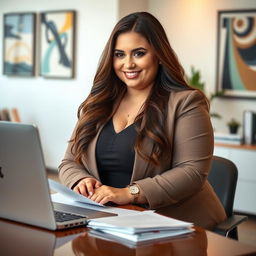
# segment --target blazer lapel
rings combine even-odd
[[[95,137],[94,138],[89,145],[87,151],[87,157],[86,161],[88,165],[89,171],[97,180],[100,180],[99,174],[97,166],[95,153],[96,149],[96,144],[100,133],[103,127],[102,125],[99,130]]]
[[[131,183],[137,180],[145,178],[147,176],[146,174],[149,167],[149,163],[146,161],[141,157],[140,157],[138,153],[135,153],[135,156],[133,170],[130,184]],[[143,143],[143,147],[146,154],[149,155],[151,154],[153,149],[153,145],[151,141],[150,143],[150,140],[145,139]]]

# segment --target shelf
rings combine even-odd
[[[234,148],[248,150],[255,150],[256,152],[256,145],[249,145],[241,144],[243,145],[230,144],[218,143],[214,143],[215,146],[221,147]]]

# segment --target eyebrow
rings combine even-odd
[[[147,51],[148,50],[142,47],[137,47],[139,48],[132,49],[132,52],[135,52],[139,50]],[[125,52],[122,50],[118,49],[114,49],[115,52]]]

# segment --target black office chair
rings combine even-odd
[[[227,219],[215,227],[214,232],[222,235],[228,237],[238,240],[237,226],[248,218],[247,216],[239,215],[235,215],[233,212],[233,207],[236,188],[238,175],[238,171],[236,165],[231,161],[227,159],[221,157],[213,156],[212,166],[208,178],[209,182],[212,186],[224,207],[227,217]]]

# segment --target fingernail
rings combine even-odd
[[[89,196],[92,196],[93,194],[93,192],[89,192]]]

